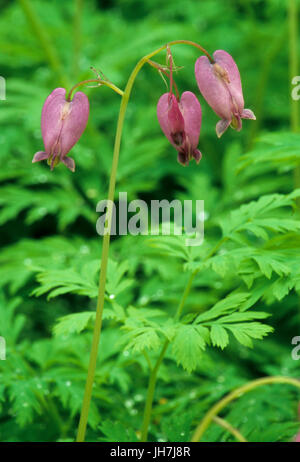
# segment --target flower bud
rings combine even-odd
[[[89,104],[87,96],[81,92],[77,92],[71,102],[66,100],[66,90],[63,88],[56,88],[47,98],[42,109],[41,124],[41,128],[45,151],[39,151],[34,156],[32,162],[36,162],[47,159],[47,161],[50,166],[51,170],[61,161],[72,171],[75,172],[75,163],[73,159],[66,156],[80,138],[87,124],[89,113]]]

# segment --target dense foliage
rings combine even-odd
[[[182,38],[198,42],[211,52],[219,48],[229,51],[240,67],[246,104],[256,113],[257,121],[245,121],[241,133],[229,129],[219,141],[214,133],[217,118],[199,94],[193,73],[198,50],[178,44],[172,51],[177,68],[176,81],[180,91],[190,90],[199,95],[204,114],[199,146],[204,157],[198,166],[194,161],[184,169],[176,160],[176,153],[160,130],[156,116],[156,103],[167,87],[154,68],[146,65],[137,78],[128,108],[122,141],[116,191],[127,191],[129,199],[205,199],[205,241],[200,247],[186,247],[185,236],[123,236],[112,238],[102,334],[87,436],[89,441],[139,441],[150,364],[154,364],[167,338],[170,343],[159,371],[149,437],[151,441],[189,441],[196,425],[212,405],[230,391],[254,378],[272,375],[299,378],[299,361],[292,359],[292,338],[300,334],[300,230],[299,211],[300,185],[293,171],[300,165],[300,135],[290,129],[291,96],[289,87],[286,3],[278,0],[194,1],[177,2],[173,0],[47,1],[1,1],[0,34],[0,68],[7,85],[6,101],[0,101],[0,217],[1,229],[0,280],[0,334],[7,342],[6,360],[0,362],[0,441],[73,441],[78,423],[88,365],[96,303],[102,239],[96,234],[96,203],[106,197],[120,97],[107,88],[84,88],[92,106],[87,130],[71,152],[77,164],[74,175],[61,164],[52,173],[45,163],[31,165],[32,154],[41,149],[40,116],[43,102],[52,89],[59,86],[71,87],[78,81],[93,77],[90,65],[102,71],[108,79],[123,89],[137,59],[168,41]],[[227,406],[220,416],[237,428],[248,441],[290,441],[300,428],[297,413],[300,391],[286,384],[274,384],[255,389]],[[214,422],[204,434],[202,441],[235,441],[234,436]],[[196,274],[180,319],[174,316],[189,278],[192,273]],[[165,65],[165,52],[155,58]]]

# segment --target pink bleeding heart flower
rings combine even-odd
[[[166,137],[178,152],[178,162],[184,165],[188,165],[189,161],[194,158],[198,164],[202,156],[201,152],[197,148],[199,140],[202,113],[200,104],[196,96],[191,92],[188,91],[183,93],[179,102],[177,100],[174,94],[170,93],[166,93],[161,96],[157,105],[157,117],[162,130]]]
[[[198,86],[200,91],[207,102],[222,120],[217,123],[216,128],[217,137],[220,137],[227,129],[229,125],[238,131],[240,131],[242,127],[241,119],[256,119],[254,113],[249,109],[244,109],[244,101],[240,76],[238,68],[230,54],[223,50],[216,50],[213,55],[215,63],[211,63],[205,55],[198,58],[195,64],[195,74]]]
[[[36,162],[47,159],[48,163],[52,170],[61,160],[71,171],[75,172],[75,163],[73,159],[67,156],[72,147],[74,146],[81,136],[87,124],[89,113],[89,102],[87,96],[81,92],[77,92],[71,102],[66,100],[66,90],[63,88],[56,88],[47,98],[42,109],[41,124],[42,137],[44,142],[45,151],[39,151],[34,156],[32,162]]]

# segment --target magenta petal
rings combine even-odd
[[[176,98],[172,93],[169,97],[168,119],[169,123],[170,132],[172,139],[176,145],[181,145],[183,141],[184,135],[184,131],[185,125],[183,117]]]
[[[227,71],[229,77],[230,83],[228,83],[228,87],[231,94],[237,106],[238,111],[242,112],[244,105],[244,101],[241,82],[240,74],[237,66],[235,62],[230,54],[223,50],[217,50],[212,54],[215,60],[221,67]]]
[[[74,146],[81,136],[86,127],[88,119],[89,113],[89,102],[87,96],[81,92],[77,92],[71,102],[65,104],[69,104],[69,107],[65,106],[66,113],[63,122],[61,137],[61,160],[71,149]]]
[[[245,119],[249,119],[256,120],[256,117],[254,113],[249,109],[244,109],[242,112],[241,117]]]
[[[37,152],[34,156],[32,160],[32,163],[38,162],[44,160],[48,158],[49,156],[46,152],[42,151],[38,151],[40,152]]]
[[[68,168],[73,172],[75,171],[75,162],[72,158],[65,156],[67,157],[63,157],[61,160],[67,167]]]
[[[179,104],[173,94],[166,93],[159,99],[157,107],[157,114],[160,125],[165,135],[178,152],[178,162],[184,165],[188,165],[190,159],[194,157],[197,163],[201,160],[201,154],[197,147],[199,139],[201,124],[201,119],[202,115],[201,106],[196,96],[191,91],[183,92]],[[177,129],[176,133],[173,132]]]
[[[62,109],[66,101],[65,97],[66,91],[64,88],[56,88],[47,98],[45,102],[42,110],[41,123],[42,137],[44,142],[45,150],[49,155],[52,154],[60,135],[62,124],[61,115]]]
[[[169,99],[170,93],[164,93],[160,98],[157,105],[157,115],[159,123],[163,132],[172,145],[177,149],[178,146],[175,144],[173,139],[171,135],[171,131],[168,113],[169,111]]]
[[[184,122],[183,128],[185,132],[185,134],[189,139],[190,144],[195,148],[197,147],[199,139],[201,124],[201,119],[202,115],[201,106],[196,96],[191,92],[187,91],[182,94],[180,101],[179,106]],[[171,132],[170,123],[168,114],[169,106],[169,93],[165,93],[159,99],[157,107],[157,115],[159,123],[165,135],[174,147],[177,149],[178,145],[174,141]]]
[[[231,109],[232,101],[227,87],[225,82],[221,81],[213,71],[213,66],[206,56],[200,56],[195,63],[195,74],[198,86],[200,91],[207,102],[220,117],[226,119],[231,119]]]
[[[198,163],[199,163],[202,157],[202,153],[197,149],[196,148],[193,152],[193,157],[198,165]]]
[[[216,133],[218,137],[219,138],[220,138],[230,125],[232,120],[222,119],[218,121],[216,125]]]
[[[190,91],[187,91],[182,94],[180,101],[180,105],[184,120],[185,128],[185,133],[190,143],[192,151],[197,148],[199,141],[200,132],[201,126],[201,121],[202,115],[201,106],[196,96]]]

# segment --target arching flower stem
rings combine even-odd
[[[251,391],[256,388],[264,385],[278,383],[283,383],[292,385],[300,389],[300,381],[293,378],[287,377],[274,376],[272,377],[266,377],[258,379],[251,381],[240,387],[234,390],[214,405],[206,414],[197,427],[192,437],[191,441],[196,442],[200,441],[204,433],[216,415],[218,415],[222,409],[226,407],[230,403],[234,400],[240,397],[246,393]]]
[[[98,349],[102,324],[102,316],[104,304],[107,267],[110,241],[110,234],[112,214],[112,205],[114,198],[118,163],[123,126],[127,107],[134,82],[139,72],[147,61],[168,47],[178,44],[184,44],[195,47],[207,56],[209,60],[213,63],[213,59],[205,49],[195,42],[184,40],[176,40],[164,45],[140,59],[133,70],[129,78],[122,96],[116,131],[111,173],[109,185],[108,198],[108,204],[106,218],[106,225],[105,227],[108,231],[103,238],[101,265],[99,279],[99,286],[97,302],[96,315],[90,358],[84,395],[81,413],[76,442],[84,442],[91,399],[97,360]],[[68,97],[70,98],[76,86],[70,90]],[[102,82],[108,86],[113,85],[106,82]],[[97,78],[93,80],[99,81]]]
[[[70,102],[72,98],[72,93],[79,87],[83,85],[86,85],[90,83],[98,83],[99,87],[100,86],[104,85],[110,88],[120,95],[123,96],[124,92],[116,86],[110,82],[104,80],[98,79],[88,79],[78,83],[74,86],[73,86],[69,92],[66,100]]]

